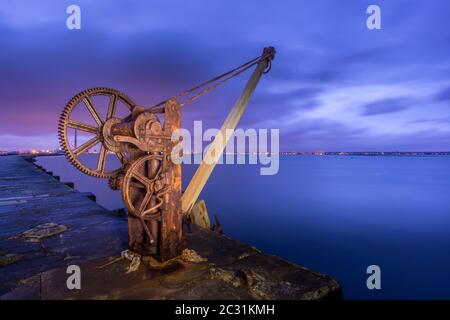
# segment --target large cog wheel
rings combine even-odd
[[[107,126],[119,122],[120,119],[114,117],[116,111],[117,101],[121,101],[131,112],[135,105],[132,100],[122,93],[114,89],[101,87],[98,87],[85,90],[79,93],[71,99],[65,107],[60,117],[58,131],[60,145],[69,161],[79,170],[88,175],[100,178],[110,178],[116,175],[118,170],[106,171],[107,151],[113,151],[123,165],[128,162],[126,154],[119,152],[104,133]],[[91,169],[80,161],[79,156],[87,151],[91,148],[100,143],[100,149],[96,169]],[[95,136],[79,146],[72,148],[69,143],[68,130],[70,128],[89,133]],[[83,103],[94,120],[96,125],[87,124],[76,120],[71,119],[72,112],[76,106]],[[107,96],[110,98],[107,112],[106,119],[102,119],[100,114],[92,102],[91,98],[97,95]]]

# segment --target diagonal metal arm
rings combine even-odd
[[[223,151],[232,135],[226,134],[229,130],[234,130],[247,106],[251,96],[257,85],[269,62],[267,58],[258,63],[256,68],[243,91],[235,103],[231,111],[225,120],[220,130],[223,139],[216,139],[211,143],[210,147],[206,153],[205,158],[214,159],[214,161],[207,161],[203,160],[190,182],[182,197],[182,210],[183,214],[187,214],[191,209],[197,200]]]

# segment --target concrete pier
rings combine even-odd
[[[338,283],[329,277],[261,252],[255,248],[211,231],[195,227],[192,233],[186,235],[191,251],[184,256],[163,265],[152,259],[144,257],[137,264],[121,257],[121,252],[127,249],[127,227],[126,218],[115,215],[103,208],[84,194],[59,181],[31,162],[19,156],[2,156],[0,160],[0,299],[341,299],[341,289]],[[81,271],[81,290],[69,290],[66,284],[68,276],[66,268],[70,265],[78,265]]]

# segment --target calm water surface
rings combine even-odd
[[[343,285],[345,297],[355,299],[389,299],[393,298],[410,299],[450,299],[450,157],[393,157],[285,156],[280,158],[280,172],[273,176],[260,176],[258,165],[217,165],[201,196],[206,202],[210,215],[217,214],[227,235],[253,245],[265,251],[334,277]],[[37,162],[61,177],[62,181],[73,181],[77,190],[94,192],[100,204],[109,209],[124,207],[119,192],[110,190],[106,180],[89,177],[72,167],[64,157],[41,157]],[[382,274],[381,283],[382,289],[371,291],[366,288],[366,267],[373,264],[380,265]],[[195,165],[185,165],[183,171],[185,186],[195,170]],[[96,155],[86,155],[86,162],[95,164]]]

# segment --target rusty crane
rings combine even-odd
[[[182,193],[182,180],[181,164],[171,161],[171,151],[178,142],[171,139],[172,133],[180,128],[181,122],[180,108],[219,86],[228,80],[257,65],[254,71],[221,128],[224,138],[226,130],[235,129],[263,73],[268,72],[275,54],[274,47],[268,47],[263,50],[262,55],[242,65],[188,90],[148,108],[134,104],[132,100],[117,90],[106,88],[93,88],[80,92],[69,101],[62,112],[59,123],[59,134],[60,144],[70,162],[83,173],[100,178],[108,178],[110,188],[121,191],[122,197],[128,212],[128,239],[129,249],[143,255],[153,255],[163,262],[180,255],[184,245],[182,230],[182,217],[189,213],[213,170],[216,163],[202,161],[184,193]],[[88,166],[80,156],[87,152],[96,145],[100,146],[98,160],[94,168]],[[76,119],[72,116],[77,105],[83,105],[92,116],[94,125]],[[81,144],[72,146],[69,141],[69,129],[79,133],[84,131],[93,137]],[[105,96],[109,98],[106,115],[102,116],[92,100],[96,96]],[[108,152],[115,154],[122,166],[111,171],[106,165]],[[209,153],[222,154],[227,141],[220,142],[215,140],[208,149]],[[119,102],[126,107],[130,114],[122,118],[116,115],[116,107]],[[163,123],[158,115],[164,118]]]

